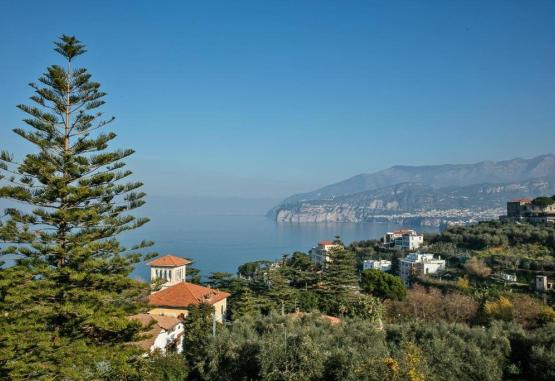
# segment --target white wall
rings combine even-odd
[[[179,323],[169,332],[162,330],[149,350],[153,351],[157,349],[164,353],[167,346],[176,341],[180,333],[184,332],[184,327],[182,323]],[[179,354],[182,350],[182,337],[177,344],[177,351]]]
[[[186,267],[184,264],[183,266],[173,267],[163,267],[151,266],[151,282],[159,278],[165,279],[164,288],[180,282],[185,281],[186,277]]]

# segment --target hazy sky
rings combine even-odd
[[[32,95],[27,83],[35,80],[49,64],[62,63],[52,49],[52,41],[61,33],[74,34],[86,44],[89,51],[76,64],[87,67],[108,93],[105,112],[118,118],[112,127],[119,135],[117,145],[138,150],[129,165],[153,195],[240,197],[278,197],[309,190],[358,174],[382,169],[395,164],[440,164],[527,157],[555,151],[555,1],[411,1],[143,1],[87,1],[0,1],[0,148],[22,153],[29,149],[10,130],[21,125],[22,114],[14,107]]]

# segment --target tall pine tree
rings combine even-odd
[[[345,249],[342,247],[332,249],[329,254],[331,261],[326,264],[323,270],[323,276],[320,291],[321,295],[322,307],[326,312],[338,315],[343,315],[349,312],[354,297],[358,290],[358,281],[356,271],[356,258],[353,252]]]
[[[14,129],[15,133],[35,147],[20,163],[5,151],[0,156],[0,176],[4,178],[0,188],[0,198],[10,199],[15,207],[24,204],[28,207],[8,208],[0,217],[0,254],[9,260],[8,267],[0,270],[0,379],[128,379],[138,375],[135,362],[140,359],[135,348],[124,343],[137,338],[140,331],[137,321],[130,322],[127,317],[137,311],[147,287],[129,277],[134,265],[144,257],[139,253],[152,243],[144,242],[128,248],[121,245],[116,235],[144,225],[148,219],[132,217],[128,212],[144,204],[140,182],[127,182],[131,172],[123,169],[125,159],[133,153],[130,149],[107,151],[108,145],[116,136],[113,132],[102,132],[114,118],[105,119],[99,109],[104,103],[105,94],[86,69],[73,67],[75,59],[86,51],[84,45],[74,37],[63,35],[55,44],[55,49],[65,60],[65,66],[53,65],[31,86],[34,91],[31,105],[17,106],[27,115],[24,121],[28,127]]]

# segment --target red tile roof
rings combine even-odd
[[[324,241],[320,241],[319,244],[320,246],[335,245],[335,242],[330,240],[322,240]]]
[[[186,282],[181,282],[169,287],[154,293],[149,296],[149,305],[164,307],[185,308],[197,304],[204,303],[213,304],[226,298],[231,294],[217,290]]]
[[[409,229],[405,229],[403,228],[401,229],[396,230],[392,233],[397,234],[409,234],[413,232],[415,230]]]
[[[184,258],[171,255],[164,255],[166,256],[159,257],[148,263],[150,266],[173,267],[181,266],[193,263],[191,261]]]
[[[174,317],[168,316],[164,316],[152,315],[143,313],[131,316],[130,319],[137,320],[144,326],[149,326],[152,321],[156,322],[152,326],[148,332],[144,332],[143,335],[147,337],[142,340],[132,343],[137,346],[144,350],[149,350],[152,346],[159,335],[163,329],[167,331],[180,323],[180,320]]]
[[[319,314],[319,317],[323,319],[328,321],[331,325],[337,325],[341,323],[341,319],[328,315],[323,314]],[[295,312],[288,314],[293,318],[301,318],[306,315],[304,312]]]
[[[140,321],[143,325],[147,325],[154,320],[156,324],[165,330],[169,330],[181,322],[178,318],[170,316],[155,315],[151,315],[146,313],[141,313],[143,314],[139,314],[131,316],[130,319],[134,319]]]
[[[510,201],[510,202],[519,203],[531,203],[532,201],[532,199],[528,198],[518,198],[520,199],[515,199]]]

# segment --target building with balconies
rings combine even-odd
[[[430,274],[434,274],[445,269],[447,262],[439,257],[436,259],[433,254],[411,253],[399,262],[399,274],[406,286],[411,286],[413,275],[422,274],[426,275]]]
[[[409,229],[402,229],[391,232],[388,232],[384,235],[383,240],[383,244],[387,247],[399,249],[416,250],[422,246],[424,242],[423,234],[418,234],[415,230]]]

